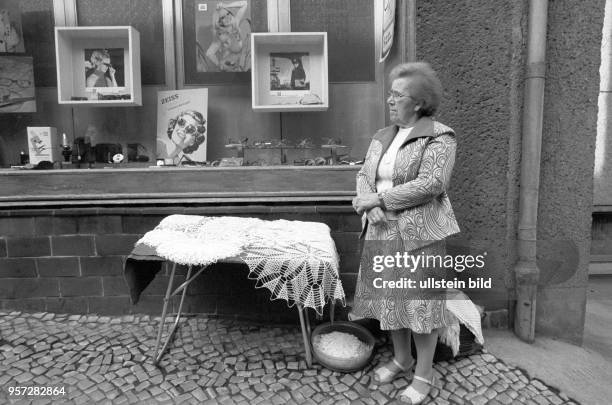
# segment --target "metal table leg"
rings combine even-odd
[[[302,334],[304,346],[306,357],[306,362],[308,367],[312,367],[312,355],[309,341],[310,337],[307,333],[306,330],[303,309],[303,305],[299,304],[297,306]]]
[[[164,304],[157,337],[154,352],[154,364],[158,364],[172,337],[179,323],[187,287],[192,280],[204,270],[202,269],[191,279],[192,266],[189,266],[186,281],[173,292],[171,292],[176,268],[176,264],[174,262],[168,286],[164,300]],[[171,296],[175,295],[182,290],[182,294],[181,299],[174,324],[171,329],[159,353],[158,350],[165,321],[167,311],[167,307]]]
[[[310,343],[311,335],[311,326],[309,317],[308,312],[308,308],[304,306],[303,311],[305,320],[307,336]]]
[[[164,301],[160,323],[154,350],[154,364],[158,364],[170,341],[179,323],[187,287],[206,267],[202,267],[192,278],[191,274],[194,267],[189,266],[186,279],[174,292],[172,290],[177,264],[173,262],[173,265]],[[307,311],[302,305],[298,304],[297,306],[306,357],[306,362],[308,367],[312,367],[312,355],[310,343],[311,327]],[[181,299],[174,324],[165,340],[161,350],[158,351],[161,341],[161,337],[165,324],[165,320],[167,313],[167,308],[171,297],[179,293],[182,292]],[[333,323],[334,303],[332,300],[331,307],[331,318]]]
[[[164,302],[157,336],[155,344],[154,353],[154,364],[157,364],[159,360],[158,354],[158,350],[161,339],[164,324],[167,312],[167,307],[171,296],[171,292],[177,264],[175,262],[172,267],[170,278],[168,284],[166,293],[164,298]]]

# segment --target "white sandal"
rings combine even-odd
[[[414,388],[412,384],[408,387],[400,394],[399,398],[400,402],[407,403],[414,405],[420,404],[426,399],[435,383],[435,379],[436,378],[432,377],[431,381],[424,378],[416,375],[414,375],[413,380],[417,380],[429,385],[429,388],[426,393],[419,392]]]
[[[391,362],[385,364],[377,368],[374,373],[374,381],[378,384],[386,384],[391,382],[401,374],[411,371],[414,366],[416,362],[414,358],[412,362],[406,369],[399,363],[394,357]],[[390,368],[391,365],[395,366],[395,371]]]

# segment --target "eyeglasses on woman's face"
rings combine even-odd
[[[197,133],[201,134],[205,133],[206,129],[203,125],[195,125],[190,123],[188,124],[186,119],[182,117],[180,117],[177,121],[177,125],[182,128],[185,133],[189,135],[194,135]]]
[[[392,99],[396,101],[405,98],[409,98],[414,100],[415,99],[411,96],[407,94],[404,94],[400,92],[393,90],[389,90],[387,94],[387,99]]]

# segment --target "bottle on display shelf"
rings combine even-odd
[[[29,155],[27,154],[22,150],[21,152],[20,150],[20,163],[21,165],[25,165],[29,163]]]

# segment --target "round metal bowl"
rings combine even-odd
[[[360,325],[352,322],[337,321],[332,324],[328,323],[321,324],[314,329],[311,336],[311,345],[314,357],[319,363],[330,370],[346,373],[358,371],[362,369],[368,364],[372,357],[375,340],[373,336],[367,329]],[[370,346],[370,349],[357,357],[350,358],[338,357],[329,355],[318,350],[314,343],[316,337],[323,334],[331,333],[332,332],[340,332],[352,334],[360,340]]]

